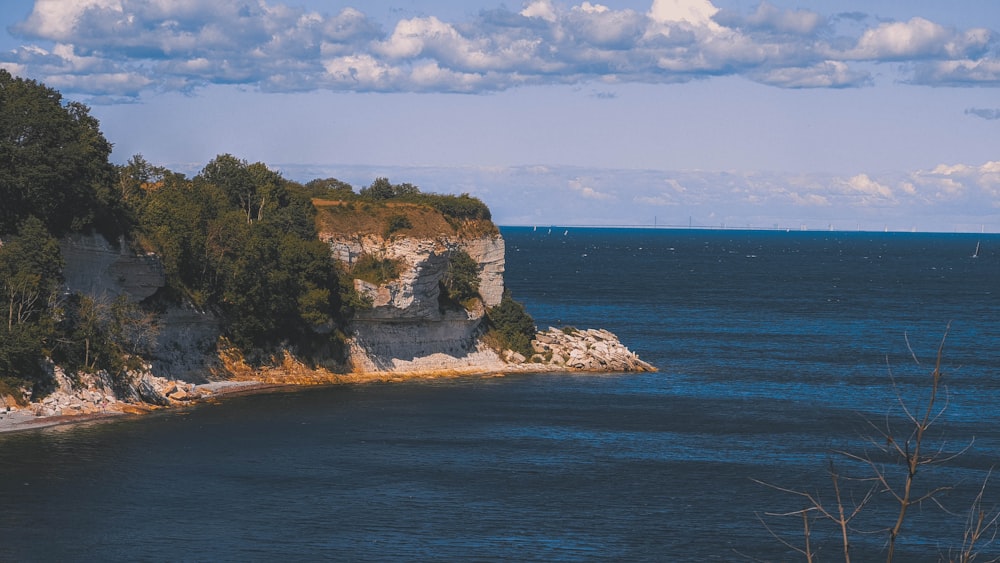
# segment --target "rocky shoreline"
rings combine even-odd
[[[310,368],[288,355],[280,365],[257,369],[245,367],[229,370],[228,379],[199,384],[158,377],[147,372],[134,375],[128,401],[120,399],[105,380],[95,375],[84,376],[74,385],[59,369],[53,374],[58,387],[40,401],[19,407],[11,398],[0,396],[0,433],[35,429],[65,424],[147,413],[155,410],[208,402],[226,395],[272,391],[277,388],[314,385],[357,384],[477,376],[500,376],[510,373],[613,373],[658,371],[655,367],[641,360],[608,331],[599,329],[550,328],[538,333],[532,343],[535,354],[530,358],[511,353],[498,364],[487,369],[473,367],[444,370],[389,370],[340,373]]]

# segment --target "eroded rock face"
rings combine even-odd
[[[59,240],[65,266],[63,274],[67,291],[78,292],[98,298],[105,297],[112,299],[126,293],[133,301],[140,301],[152,295],[165,284],[165,274],[158,256],[137,254],[127,247],[124,241],[120,241],[117,248],[100,235],[88,235],[74,234]]]
[[[399,278],[381,286],[355,279],[355,289],[372,301],[372,308],[357,312],[351,324],[351,348],[352,362],[356,371],[446,370],[482,366],[484,370],[502,364],[496,354],[480,347],[478,339],[486,309],[499,304],[503,294],[504,242],[500,234],[471,238],[443,236],[432,239],[388,238],[372,235],[327,239],[333,257],[351,266],[363,254],[400,261],[402,266]],[[477,263],[482,304],[466,310],[442,307],[439,301],[441,284],[453,255],[464,250]]]
[[[115,247],[102,236],[74,234],[60,240],[61,251],[65,262],[64,276],[66,292],[79,292],[99,300],[112,300],[124,294],[134,302],[149,298],[167,282],[162,264],[156,255],[138,254],[123,240]],[[196,310],[186,304],[170,307],[158,317],[156,343],[150,356],[153,372],[163,376],[202,383],[209,371],[219,363],[215,348],[221,329],[219,321],[214,315]]]
[[[439,283],[446,273],[450,259],[457,252],[464,250],[477,263],[479,271],[479,291],[486,309],[499,304],[504,290],[503,278],[505,246],[501,235],[467,238],[443,236],[433,239],[397,238],[386,239],[376,235],[328,238],[332,256],[350,267],[364,254],[401,261],[403,268],[398,279],[379,286],[360,280],[355,280],[355,288],[372,300],[373,308],[359,313],[358,317],[362,319],[405,320],[439,320],[442,314],[438,309]]]
[[[178,305],[170,307],[159,316],[158,323],[159,330],[156,340],[156,344],[149,358],[152,365],[152,372],[165,377],[198,383],[206,382],[209,376],[219,365],[217,345],[222,328],[220,320],[211,313],[200,311],[189,305]]]

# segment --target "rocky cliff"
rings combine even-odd
[[[504,243],[498,232],[476,236],[444,235],[432,238],[386,237],[376,234],[320,235],[330,246],[332,255],[350,268],[361,256],[377,256],[399,264],[399,277],[378,285],[358,279],[354,280],[355,289],[371,303],[371,307],[359,310],[349,324],[351,365],[355,371],[404,371],[471,370],[491,371],[502,368],[503,364],[498,355],[480,342],[486,309],[498,305],[503,295]],[[441,287],[451,259],[460,251],[466,252],[476,264],[481,299],[470,307],[443,307],[441,301]]]
[[[446,233],[419,236],[321,232],[321,238],[329,245],[332,257],[344,264],[347,272],[362,255],[377,256],[399,264],[399,276],[382,284],[353,279],[355,290],[372,305],[358,310],[346,326],[348,337],[348,370],[357,373],[386,373],[475,372],[549,370],[624,371],[652,369],[605,331],[563,331],[552,329],[538,334],[533,344],[536,354],[529,358],[511,353],[500,354],[483,343],[486,310],[499,304],[504,294],[505,241],[495,229],[450,230]],[[111,300],[123,294],[138,302],[153,295],[166,283],[162,267],[156,256],[134,252],[124,240],[115,245],[96,235],[75,235],[60,242],[65,262],[65,290]],[[197,383],[228,377],[226,363],[220,359],[221,322],[214,315],[182,304],[159,309],[157,342],[148,361],[150,375]],[[461,252],[469,254],[476,266],[479,298],[458,305],[441,301],[441,289],[451,259]]]
[[[493,371],[509,370],[654,371],[654,367],[641,360],[618,341],[616,336],[605,330],[549,330],[538,333],[532,345],[536,353],[530,359],[509,351],[502,356],[483,342],[485,310],[500,303],[504,290],[505,246],[500,233],[469,235],[450,234],[432,238],[385,237],[374,234],[345,236],[327,235],[321,237],[330,245],[332,255],[349,267],[362,255],[374,255],[397,261],[402,266],[399,278],[380,285],[354,279],[356,290],[372,301],[372,308],[358,312],[350,324],[350,357],[353,370],[362,372]],[[476,263],[481,301],[463,309],[442,308],[438,299],[450,258],[460,251],[466,252]]]
[[[107,303],[123,294],[137,303],[152,296],[165,285],[166,281],[162,264],[156,255],[137,252],[123,239],[115,246],[101,236],[76,234],[61,239],[60,246],[65,265],[63,273],[65,293],[82,293]],[[159,313],[157,325],[156,343],[149,359],[152,373],[169,378],[203,383],[209,374],[219,367],[217,345],[221,328],[219,320],[210,313],[199,311],[187,304],[177,304],[163,308]]]

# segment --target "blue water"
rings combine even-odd
[[[927,443],[947,456],[972,445],[953,461],[920,470],[918,486],[954,486],[939,498],[955,515],[928,503],[910,510],[896,561],[938,561],[961,543],[964,513],[999,453],[1000,351],[1000,237],[993,235],[768,232],[505,228],[508,285],[542,326],[605,327],[662,371],[636,375],[520,375],[413,383],[322,388],[227,399],[220,404],[132,419],[0,436],[0,560],[204,561],[327,560],[364,561],[459,560],[607,561],[803,560],[768,534],[758,516],[791,543],[801,544],[801,519],[768,517],[764,513],[800,509],[801,501],[752,480],[813,492],[830,501],[829,461],[845,474],[864,475],[866,468],[832,453],[835,449],[862,453],[874,425],[899,421],[898,393],[908,405],[921,406],[943,335],[947,409],[932,429]],[[883,560],[884,533],[854,536],[855,561]],[[839,548],[828,523],[814,522],[812,539],[823,560],[838,560]],[[872,503],[854,523],[867,531],[892,522],[891,504]],[[987,484],[986,509],[1000,504],[1000,487]],[[879,458],[889,475],[899,475],[893,460]],[[984,556],[1000,556],[1000,545],[985,545]],[[863,484],[846,481],[845,488],[858,492]]]

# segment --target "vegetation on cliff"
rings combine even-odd
[[[186,302],[220,317],[225,337],[249,360],[265,361],[287,348],[304,358],[337,358],[343,347],[343,328],[354,308],[369,306],[355,291],[351,279],[357,276],[379,284],[398,275],[398,264],[372,259],[370,264],[354,264],[354,272],[336,264],[318,233],[420,237],[447,234],[474,236],[497,233],[485,203],[466,194],[456,196],[425,193],[411,184],[393,184],[383,177],[357,192],[348,184],[332,178],[311,181],[304,185],[286,179],[262,163],[251,163],[228,154],[217,156],[193,178],[151,164],[138,154],[119,167],[109,162],[111,147],[85,105],[63,101],[58,92],[32,80],[16,78],[0,68],[0,291],[6,315],[0,326],[0,391],[25,388],[44,393],[53,376],[45,361],[62,365],[71,374],[104,371],[119,379],[141,365],[156,344],[156,314],[172,303]],[[156,253],[163,265],[168,286],[142,303],[65,291],[59,238],[70,233],[99,233],[114,244],[133,244],[133,250]],[[458,251],[442,285],[445,302],[461,304],[475,299],[478,290],[475,261]],[[523,349],[526,326],[533,323],[521,307],[513,317],[507,299],[488,318],[504,342]]]
[[[125,230],[125,213],[113,188],[115,168],[108,160],[112,147],[99,130],[98,121],[90,115],[88,107],[77,102],[64,102],[59,92],[35,81],[17,78],[0,68],[0,203],[0,236],[17,231],[21,223],[30,216],[38,217],[50,232],[57,236],[73,231],[96,230],[114,240]]]
[[[468,194],[454,195],[424,193],[410,183],[393,184],[386,178],[378,178],[370,185],[355,193],[350,185],[335,179],[327,179],[310,181],[304,187],[318,209],[317,224],[322,232],[330,235],[347,234],[373,234],[388,238],[394,235],[431,238],[447,234],[474,236],[495,234],[499,231],[492,222],[489,209],[482,201]]]
[[[146,190],[140,190],[133,204],[138,222],[136,227],[142,246],[162,257],[172,297],[190,299],[196,306],[220,313],[228,338],[246,354],[263,356],[284,342],[293,342],[304,352],[327,349],[332,321],[340,305],[337,277],[327,246],[318,240],[314,220],[315,211],[308,197],[297,190],[295,185],[260,163],[248,163],[229,155],[221,155],[209,163],[198,176],[190,180],[170,174]]]

